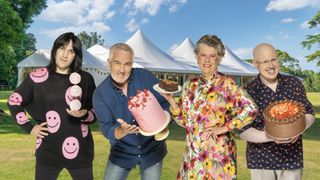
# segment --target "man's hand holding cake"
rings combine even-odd
[[[305,114],[305,109],[302,103],[291,100],[283,100],[281,101],[277,101],[268,105],[265,109],[263,114],[265,119],[265,125],[267,136],[268,136],[275,140],[276,143],[284,143],[295,142],[298,138],[300,134],[304,131],[306,127]]]
[[[119,118],[120,119],[116,119],[118,120],[116,121],[120,123],[120,127],[119,125],[118,128],[115,129],[115,135],[117,139],[120,139],[128,134],[140,133],[139,132],[139,127],[135,126],[137,125],[132,125],[127,123],[123,120]]]

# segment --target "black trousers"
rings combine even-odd
[[[38,163],[36,163],[35,174],[35,180],[57,180],[57,178],[64,167],[51,167],[42,165]],[[73,180],[93,180],[93,176],[92,167],[88,168],[66,168],[67,170],[70,174]]]

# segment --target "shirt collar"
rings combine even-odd
[[[267,86],[261,81],[260,76],[260,72],[257,76],[257,80],[258,84],[260,87],[260,88],[264,86]],[[278,85],[282,82],[283,76],[282,74],[278,73],[277,77],[276,77],[278,81]]]
[[[204,78],[202,74],[200,76],[200,85],[203,86],[207,85],[208,84],[210,85],[216,81],[221,75],[219,72],[217,72],[213,74],[212,77],[208,79],[209,78]]]

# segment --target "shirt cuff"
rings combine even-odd
[[[117,139],[115,139],[115,128],[118,126],[113,126],[109,129],[108,136],[110,138],[108,138],[111,145],[113,146],[117,141]]]

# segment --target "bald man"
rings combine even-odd
[[[253,123],[243,128],[240,133],[240,138],[247,141],[247,150],[246,154],[247,162],[247,166],[250,170],[251,178],[253,180],[298,180],[302,179],[303,158],[302,145],[302,137],[301,135],[294,138],[282,139],[275,139],[268,136],[264,130],[264,119],[262,114],[266,106],[273,102],[281,100],[288,99],[300,102],[304,104],[306,111],[305,117],[306,123],[306,129],[311,126],[315,119],[312,105],[307,98],[303,84],[298,78],[279,73],[280,69],[280,63],[276,51],[272,45],[265,43],[255,46],[253,53],[253,63],[259,71],[258,76],[245,87],[247,91],[255,101],[255,102],[259,107],[259,113]]]

